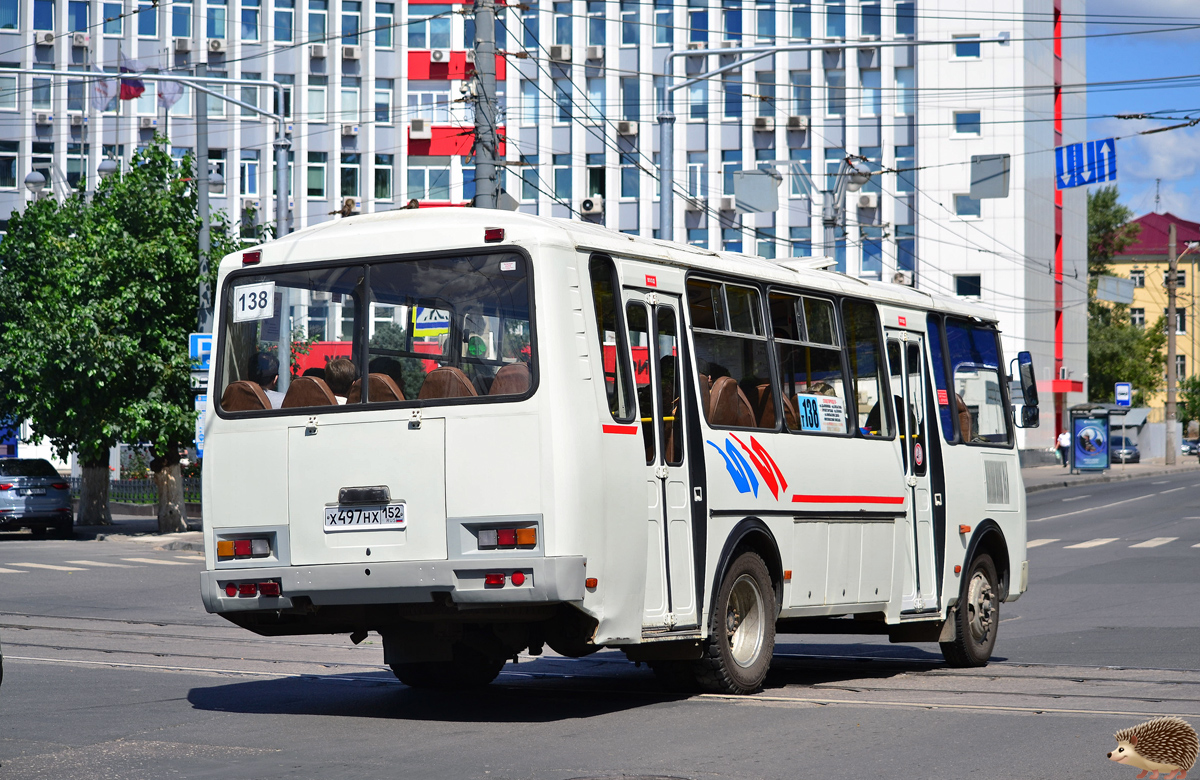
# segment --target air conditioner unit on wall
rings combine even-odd
[[[753,122],[753,128],[755,131],[768,132],[773,132],[775,128],[774,117],[754,117]]]
[[[355,124],[343,124],[341,131],[342,136],[358,136],[360,131],[359,125]]]
[[[157,118],[148,116],[138,117],[138,125],[139,129],[153,129],[157,127]]]
[[[345,60],[357,60],[361,59],[362,51],[362,47],[358,45],[344,45],[342,48],[342,58]]]
[[[617,131],[619,135],[628,136],[637,136],[639,127],[638,122],[626,120],[619,120],[617,123]]]
[[[685,197],[684,200],[685,206],[685,210],[694,212],[701,211],[705,211],[707,205],[705,199],[702,197]]]
[[[893,276],[892,283],[899,285],[913,287],[915,279],[911,271],[897,271]]]
[[[603,197],[596,195],[585,199],[580,203],[580,210],[583,215],[603,214],[604,201]]]
[[[71,126],[83,126],[87,124],[87,117],[81,114],[70,114],[70,122]]]
[[[173,43],[174,51],[178,54],[185,54],[191,52],[192,48],[192,39],[185,37],[175,37]]]
[[[259,207],[259,200],[252,198],[246,198],[242,200],[242,207],[243,211],[250,210],[257,210]]]
[[[220,54],[226,52],[227,45],[224,39],[213,38],[208,40],[208,52]]]
[[[553,45],[549,47],[550,60],[558,62],[570,62],[572,58],[572,47],[569,45]]]
[[[807,130],[809,126],[809,117],[805,116],[789,116],[787,119],[787,130]]]
[[[590,61],[604,61],[605,57],[605,51],[603,46],[589,45],[586,50],[586,59]]]
[[[719,210],[724,211],[735,211],[735,198],[732,196],[722,196],[719,205]]]
[[[473,49],[468,49],[466,52],[466,62],[470,63],[474,63],[476,60],[476,51]]]
[[[309,46],[309,52],[312,59],[324,59],[327,55],[327,45],[323,43],[314,43]]]
[[[413,118],[410,123],[409,136],[410,140],[432,140],[432,126],[430,120],[419,118]]]
[[[53,124],[53,114],[49,112],[37,112],[35,115],[35,125],[47,126]]]
[[[450,49],[440,48],[430,50],[430,57],[431,63],[448,63],[450,58]]]
[[[690,42],[686,45],[688,50],[703,50],[707,48],[707,42]]]
[[[35,35],[35,44],[43,46],[53,46],[56,39],[55,33],[51,32],[37,32]]]
[[[90,37],[87,33],[77,32],[72,34],[72,47],[85,48],[90,45]]]
[[[874,209],[879,207],[879,194],[874,192],[860,192],[858,195],[858,208]]]

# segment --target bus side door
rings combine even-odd
[[[645,454],[648,528],[647,569],[643,628],[652,631],[698,627],[693,550],[690,479],[686,460],[684,408],[694,403],[685,395],[681,363],[681,298],[661,293],[646,293],[627,289],[624,296]]]
[[[911,564],[913,576],[912,588],[902,595],[902,612],[938,612],[938,597],[933,508],[931,502],[931,481],[928,457],[926,410],[929,388],[924,368],[926,360],[923,335],[911,332],[888,330],[887,354],[906,479],[910,494],[908,523],[911,536]]]

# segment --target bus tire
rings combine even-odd
[[[391,668],[396,677],[404,684],[414,688],[449,690],[463,690],[485,686],[495,679],[508,659],[488,654],[460,642],[453,645],[452,659],[448,661],[426,662],[403,662],[391,664]]]
[[[704,657],[695,664],[697,682],[706,691],[728,694],[750,694],[760,689],[769,669],[773,653],[777,608],[775,592],[767,566],[761,557],[753,551],[743,551],[731,564],[723,577],[711,618],[709,635],[704,642]]]
[[[959,599],[955,612],[955,640],[939,643],[948,666],[959,668],[978,667],[986,665],[994,649],[1000,617],[1000,605],[998,579],[994,562],[989,554],[979,554],[974,558],[962,583]]]

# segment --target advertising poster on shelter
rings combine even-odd
[[[1087,418],[1074,418],[1074,468],[1082,470],[1101,470],[1109,468],[1108,420],[1104,418],[1093,419]]]

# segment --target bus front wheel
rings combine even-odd
[[[744,551],[730,564],[720,587],[711,619],[709,635],[704,644],[704,657],[696,663],[696,678],[701,687],[712,692],[731,694],[750,694],[760,689],[766,677],[773,655],[777,609],[775,592],[766,563],[756,552]]]
[[[1000,605],[998,579],[994,563],[990,555],[980,554],[974,559],[964,580],[955,613],[955,640],[939,643],[946,662],[953,667],[977,667],[986,665],[994,649],[1000,617]]]
[[[453,647],[451,659],[447,661],[425,662],[400,662],[391,664],[392,671],[401,682],[411,687],[417,688],[451,690],[463,690],[488,685],[497,677],[507,659],[493,654],[489,654],[458,641]]]

